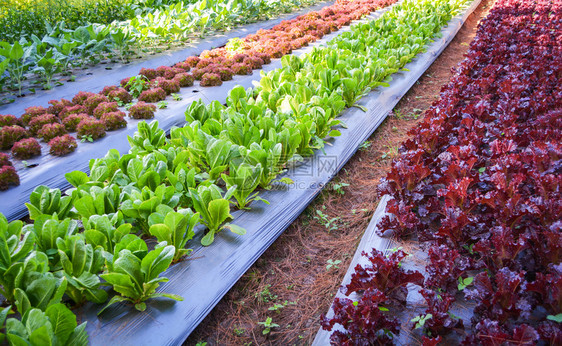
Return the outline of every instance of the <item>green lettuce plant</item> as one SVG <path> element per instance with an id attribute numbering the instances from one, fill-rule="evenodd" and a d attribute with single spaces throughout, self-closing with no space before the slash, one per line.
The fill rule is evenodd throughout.
<path id="1" fill-rule="evenodd" d="M 57 214 L 60 219 L 72 216 L 71 210 L 73 198 L 72 196 L 62 196 L 60 189 L 51 189 L 45 185 L 40 185 L 30 194 L 30 202 L 26 203 L 29 213 L 29 215 L 32 220 L 36 220 L 41 214 L 50 215 Z"/>
<path id="2" fill-rule="evenodd" d="M 167 278 L 158 276 L 168 268 L 174 258 L 175 250 L 174 246 L 168 244 L 168 246 L 156 248 L 141 259 L 127 249 L 122 250 L 114 256 L 113 261 L 107 261 L 107 272 L 100 275 L 119 295 L 114 296 L 102 310 L 97 314 L 100 314 L 108 307 L 115 303 L 126 301 L 131 302 L 137 310 L 142 311 L 146 309 L 146 300 L 151 298 L 164 297 L 176 300 L 183 300 L 183 298 L 177 295 L 164 293 L 156 293 L 156 290 L 161 282 L 168 282 Z"/>
<path id="3" fill-rule="evenodd" d="M 69 237 L 64 240 L 60 238 L 57 241 L 58 251 L 62 267 L 62 270 L 58 274 L 65 277 L 68 282 L 66 289 L 66 294 L 77 304 L 82 304 L 87 300 L 98 304 L 103 303 L 107 300 L 107 292 L 99 287 L 101 283 L 97 274 L 101 271 L 104 265 L 103 249 L 99 247 L 94 248 L 91 244 L 86 244 L 82 234 L 77 234 Z"/>
<path id="4" fill-rule="evenodd" d="M 156 212 L 152 214 L 149 218 L 150 229 L 149 230 L 151 235 L 155 236 L 159 242 L 164 242 L 168 245 L 172 245 L 175 249 L 175 253 L 173 258 L 173 262 L 177 262 L 183 257 L 191 253 L 192 249 L 186 249 L 187 242 L 192 239 L 195 234 L 194 228 L 198 223 L 200 219 L 199 213 L 194 213 L 191 209 L 180 209 L 176 212 L 172 210 L 164 214 Z"/>
<path id="5" fill-rule="evenodd" d="M 128 223 L 124 223 L 122 214 L 119 212 L 110 217 L 107 215 L 91 215 L 88 219 L 84 218 L 82 220 L 84 227 L 84 235 L 87 243 L 95 247 L 100 247 L 111 254 L 114 253 L 115 246 L 127 235 L 131 233 L 132 225 Z"/>
<path id="6" fill-rule="evenodd" d="M 269 205 L 268 201 L 258 196 L 258 192 L 254 192 L 258 185 L 259 185 L 262 174 L 262 167 L 260 163 L 254 166 L 244 163 L 237 166 L 231 163 L 228 175 L 222 173 L 222 178 L 225 183 L 227 188 L 231 193 L 232 197 L 236 200 L 236 206 L 240 209 L 250 209 L 247 205 L 252 202 L 257 200 L 262 201 Z"/>
<path id="7" fill-rule="evenodd" d="M 15 277 L 20 270 L 24 260 L 34 248 L 35 236 L 34 232 L 27 232 L 23 231 L 23 221 L 17 220 L 9 223 L 4 215 L 0 214 L 0 293 L 5 297 L 8 302 L 14 302 Z"/>
<path id="8" fill-rule="evenodd" d="M 201 240 L 202 246 L 208 246 L 213 243 L 215 234 L 222 230 L 227 229 L 236 234 L 242 235 L 246 234 L 246 230 L 236 225 L 224 222 L 232 218 L 230 211 L 230 204 L 228 200 L 233 189 L 223 197 L 220 188 L 213 184 L 208 186 L 200 185 L 197 189 L 193 188 L 189 189 L 193 202 L 194 209 L 200 214 L 202 223 L 207 227 L 207 233 Z"/>
<path id="9" fill-rule="evenodd" d="M 65 305 L 58 303 L 50 306 L 44 311 L 35 308 L 31 309 L 22 315 L 21 321 L 12 317 L 6 321 L 6 330 L 7 338 L 11 345 L 30 345 L 34 346 L 43 345 L 70 346 L 88 346 L 88 335 L 85 329 L 87 323 L 77 324 L 76 317 Z"/>

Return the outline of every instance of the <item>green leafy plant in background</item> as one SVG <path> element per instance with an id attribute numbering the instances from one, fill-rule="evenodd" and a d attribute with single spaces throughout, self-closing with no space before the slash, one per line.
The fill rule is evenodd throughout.
<path id="1" fill-rule="evenodd" d="M 6 42 L 0 41 L 0 56 L 4 57 L 3 61 L 8 61 L 7 63 L 3 63 L 11 79 L 14 83 L 18 90 L 18 95 L 22 95 L 22 84 L 25 72 L 31 67 L 27 60 L 31 56 L 33 48 L 32 46 L 23 47 L 19 42 L 14 42 L 12 45 Z"/>
<path id="2" fill-rule="evenodd" d="M 150 82 L 146 76 L 142 75 L 138 75 L 130 78 L 126 85 L 130 93 L 133 97 L 134 98 L 138 98 L 139 95 L 144 91 L 149 89 L 150 83 Z"/>
<path id="3" fill-rule="evenodd" d="M 115 303 L 125 301 L 131 302 L 137 310 L 142 311 L 146 309 L 146 300 L 151 298 L 164 297 L 176 300 L 183 300 L 183 298 L 177 295 L 164 293 L 155 293 L 160 283 L 168 281 L 165 277 L 158 276 L 167 269 L 171 263 L 174 257 L 175 249 L 171 244 L 167 246 L 157 248 L 147 254 L 142 258 L 137 257 L 130 251 L 126 249 L 122 250 L 114 256 L 113 261 L 107 261 L 107 272 L 100 275 L 119 295 L 114 296 L 102 310 L 97 314 L 100 314 L 108 307 Z"/>
<path id="4" fill-rule="evenodd" d="M 271 329 L 280 327 L 278 324 L 274 323 L 271 317 L 267 317 L 265 322 L 258 322 L 258 324 L 263 326 L 264 328 L 264 330 L 262 332 L 263 335 L 268 335 L 271 331 Z"/>

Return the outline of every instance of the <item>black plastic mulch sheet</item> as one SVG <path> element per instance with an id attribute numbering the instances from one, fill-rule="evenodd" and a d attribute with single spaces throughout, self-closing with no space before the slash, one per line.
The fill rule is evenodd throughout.
<path id="1" fill-rule="evenodd" d="M 344 277 L 341 286 L 347 285 L 351 280 L 351 276 L 354 272 L 357 264 L 365 265 L 369 263 L 366 257 L 361 255 L 363 251 L 369 253 L 374 249 L 387 253 L 393 249 L 403 245 L 389 234 L 382 237 L 377 234 L 377 225 L 387 213 L 385 211 L 389 196 L 383 196 L 366 230 Z M 401 325 L 406 325 L 415 317 L 423 313 L 425 301 L 418 291 L 418 287 L 414 285 L 408 285 L 408 293 L 406 307 L 392 316 L 399 319 Z M 475 0 L 464 13 L 451 20 L 448 27 L 443 30 L 443 36 L 440 41 L 446 41 L 441 50 L 452 40 L 467 18 L 480 4 L 481 0 Z M 427 258 L 427 254 L 418 246 L 408 242 L 408 251 L 416 260 L 404 259 L 404 268 L 408 270 L 417 270 L 424 273 L 424 262 Z M 406 345 L 419 344 L 422 337 L 407 329 L 402 329 L 393 342 L 398 345 Z M 331 333 L 320 328 L 313 342 L 313 346 L 330 345 L 329 339 L 333 331 L 342 329 L 341 325 L 336 325 Z M 472 313 L 472 308 L 466 304 L 455 304 L 451 311 L 469 324 Z M 354 300 L 361 298 L 354 293 L 347 297 L 339 289 L 334 298 L 348 298 Z M 426 53 L 414 60 L 410 65 L 424 62 L 424 66 L 429 60 L 425 61 L 424 55 L 433 51 L 429 49 Z M 461 340 L 444 340 L 445 343 L 458 344 Z M 329 318 L 333 316 L 333 307 L 330 308 L 326 315 Z M 415 69 L 407 65 L 412 73 Z M 439 45 L 438 41 L 431 46 Z M 433 61 L 438 55 L 440 51 L 434 56 Z M 423 69 L 423 73 L 429 65 Z"/>
<path id="2" fill-rule="evenodd" d="M 104 138 L 91 143 L 79 143 L 76 152 L 63 157 L 55 157 L 48 154 L 49 146 L 41 142 L 43 156 L 26 160 L 29 168 L 25 168 L 23 163 L 18 160 L 13 161 L 20 177 L 20 185 L 0 193 L 0 211 L 10 221 L 22 218 L 28 213 L 25 205 L 32 191 L 39 185 L 45 185 L 63 190 L 70 187 L 63 174 L 76 170 L 89 172 L 89 160 L 102 157 L 111 149 L 116 149 L 123 155 L 130 149 L 127 139 L 128 135 L 132 136 L 137 129 L 138 120 L 127 118 L 127 127 L 116 131 L 108 132 Z M 273 20 L 253 24 L 230 31 L 222 36 L 207 39 L 195 46 L 169 53 L 150 59 L 116 67 L 109 71 L 100 66 L 90 69 L 92 75 L 85 75 L 73 83 L 68 83 L 55 89 L 19 99 L 14 103 L 0 107 L 0 114 L 12 114 L 19 116 L 24 113 L 24 109 L 30 106 L 49 106 L 48 101 L 52 99 L 71 99 L 79 91 L 100 92 L 104 86 L 118 84 L 121 79 L 138 74 L 141 67 L 154 68 L 164 65 L 171 65 L 184 60 L 189 56 L 199 54 L 204 50 L 222 46 L 232 37 L 243 37 L 260 29 L 269 29 L 284 20 L 295 18 L 304 13 L 318 10 L 335 2 L 327 1 Z M 184 98 L 180 102 L 167 97 L 168 109 L 157 109 L 155 117 L 161 127 L 167 131 L 173 126 L 182 126 L 185 122 L 184 111 L 191 102 L 201 99 L 207 102 L 214 100 L 224 103 L 229 90 L 236 85 L 252 86 L 252 81 L 260 79 L 260 70 L 254 70 L 252 75 L 244 76 L 235 76 L 233 80 L 225 83 L 220 87 L 201 88 L 197 81 L 193 87 L 181 88 L 179 94 Z M 263 70 L 267 71 L 281 67 L 279 58 L 264 66 Z M 312 45 L 318 45 L 325 41 L 330 35 Z M 347 27 L 337 32 L 338 34 L 350 27 Z"/>
<path id="3" fill-rule="evenodd" d="M 158 291 L 182 295 L 185 300 L 181 302 L 157 299 L 148 301 L 146 312 L 137 312 L 130 306 L 122 304 L 109 309 L 100 316 L 95 315 L 102 308 L 89 303 L 79 312 L 79 318 L 88 321 L 87 329 L 92 345 L 118 344 L 123 345 L 176 345 L 182 343 L 186 338 L 246 271 L 308 205 L 353 155 L 361 144 L 374 132 L 398 102 L 432 63 L 453 38 L 467 16 L 477 5 L 473 5 L 464 15 L 452 20 L 447 28 L 442 31 L 443 35 L 428 47 L 426 51 L 405 67 L 410 71 L 395 74 L 390 86 L 372 92 L 359 103 L 369 110 L 364 112 L 357 108 L 347 109 L 340 118 L 348 127 L 341 130 L 342 135 L 325 147 L 325 153 L 318 152 L 301 166 L 291 169 L 286 175 L 296 182 L 289 186 L 278 186 L 270 191 L 263 191 L 260 196 L 271 202 L 269 206 L 261 202 L 252 205 L 252 210 L 234 213 L 234 223 L 247 229 L 247 235 L 240 236 L 225 232 L 219 233 L 210 247 L 195 246 L 191 258 L 172 266 L 164 275 L 171 280 L 160 287 Z M 198 238 L 190 243 L 197 244 Z"/>

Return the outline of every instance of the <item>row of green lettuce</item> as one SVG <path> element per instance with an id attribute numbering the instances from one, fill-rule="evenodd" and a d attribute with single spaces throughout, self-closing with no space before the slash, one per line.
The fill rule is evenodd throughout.
<path id="1" fill-rule="evenodd" d="M 259 189 L 269 189 L 273 183 L 290 183 L 289 179 L 278 179 L 285 168 L 322 148 L 326 139 L 340 135 L 337 126 L 344 126 L 336 117 L 347 107 L 353 107 L 360 98 L 376 87 L 386 85 L 392 74 L 398 71 L 418 53 L 462 7 L 466 1 L 405 0 L 375 20 L 357 25 L 327 44 L 301 57 L 284 56 L 283 67 L 263 75 L 255 89 L 234 88 L 229 93 L 226 106 L 214 101 L 207 105 L 196 101 L 186 112 L 186 126 L 172 129 L 168 138 L 157 122 L 139 124 L 138 132 L 129 139 L 131 147 L 129 154 L 122 155 L 111 149 L 105 157 L 90 161 L 90 175 L 77 171 L 66 174 L 67 179 L 74 187 L 64 193 L 41 185 L 33 192 L 27 205 L 32 224 L 24 225 L 20 220 L 10 223 L 0 218 L 0 281 L 5 299 L 22 315 L 21 321 L 12 317 L 6 321 L 7 338 L 13 344 L 35 344 L 39 338 L 63 345 L 87 343 L 84 324 L 78 326 L 74 315 L 61 302 L 65 293 L 75 306 L 90 301 L 101 305 L 110 298 L 102 286 L 111 286 L 115 294 L 100 312 L 115 302 L 130 302 L 138 311 L 146 309 L 146 300 L 155 296 L 182 300 L 179 296 L 156 292 L 157 286 L 169 279 L 159 276 L 171 265 L 190 253 L 188 242 L 200 232 L 203 246 L 210 246 L 219 231 L 228 230 L 243 235 L 246 230 L 229 222 L 232 208 L 249 209 L 252 203 L 261 203 Z M 155 237 L 158 243 L 150 252 L 142 237 Z M 4 322 L 10 308 L 5 308 L 0 316 L 0 322 Z"/>
<path id="2" fill-rule="evenodd" d="M 133 55 L 137 55 L 148 47 L 153 47 L 159 50 L 164 49 L 172 44 L 184 42 L 196 35 L 203 36 L 208 30 L 225 31 L 234 26 L 265 19 L 278 14 L 289 12 L 300 6 L 308 6 L 318 0 L 265 0 L 261 1 L 247 0 L 200 0 L 196 2 L 182 1 L 172 1 L 170 5 L 154 4 L 155 8 L 147 7 L 138 8 L 134 3 L 137 14 L 127 21 L 115 21 L 109 24 L 91 23 L 71 28 L 63 21 L 50 25 L 46 24 L 46 34 L 38 36 L 34 34 L 9 41 L 0 41 L 0 93 L 5 88 L 22 93 L 22 84 L 30 71 L 42 82 L 45 89 L 53 88 L 51 81 L 56 74 L 70 75 L 72 68 L 81 67 L 90 64 L 97 64 L 107 58 L 128 61 Z"/>

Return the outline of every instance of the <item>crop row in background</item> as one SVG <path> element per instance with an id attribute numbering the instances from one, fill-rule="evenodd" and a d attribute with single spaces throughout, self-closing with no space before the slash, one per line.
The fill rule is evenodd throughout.
<path id="1" fill-rule="evenodd" d="M 211 31 L 224 31 L 234 26 L 264 19 L 283 13 L 292 11 L 296 7 L 312 4 L 315 0 L 293 0 L 271 1 L 217 0 L 183 1 L 173 0 L 136 2 L 115 0 L 111 1 L 85 0 L 81 2 L 37 2 L 30 4 L 23 2 L 10 2 L 0 11 L 0 26 L 6 29 L 0 42 L 0 91 L 21 95 L 25 79 L 33 79 L 34 84 L 29 88 L 32 93 L 37 88 L 52 89 L 54 76 L 71 76 L 73 68 L 95 65 L 107 59 L 114 61 L 128 62 L 132 57 L 148 52 L 144 47 L 153 47 L 153 51 L 160 51 Z M 3 103 L 14 99 L 6 96 Z"/>

